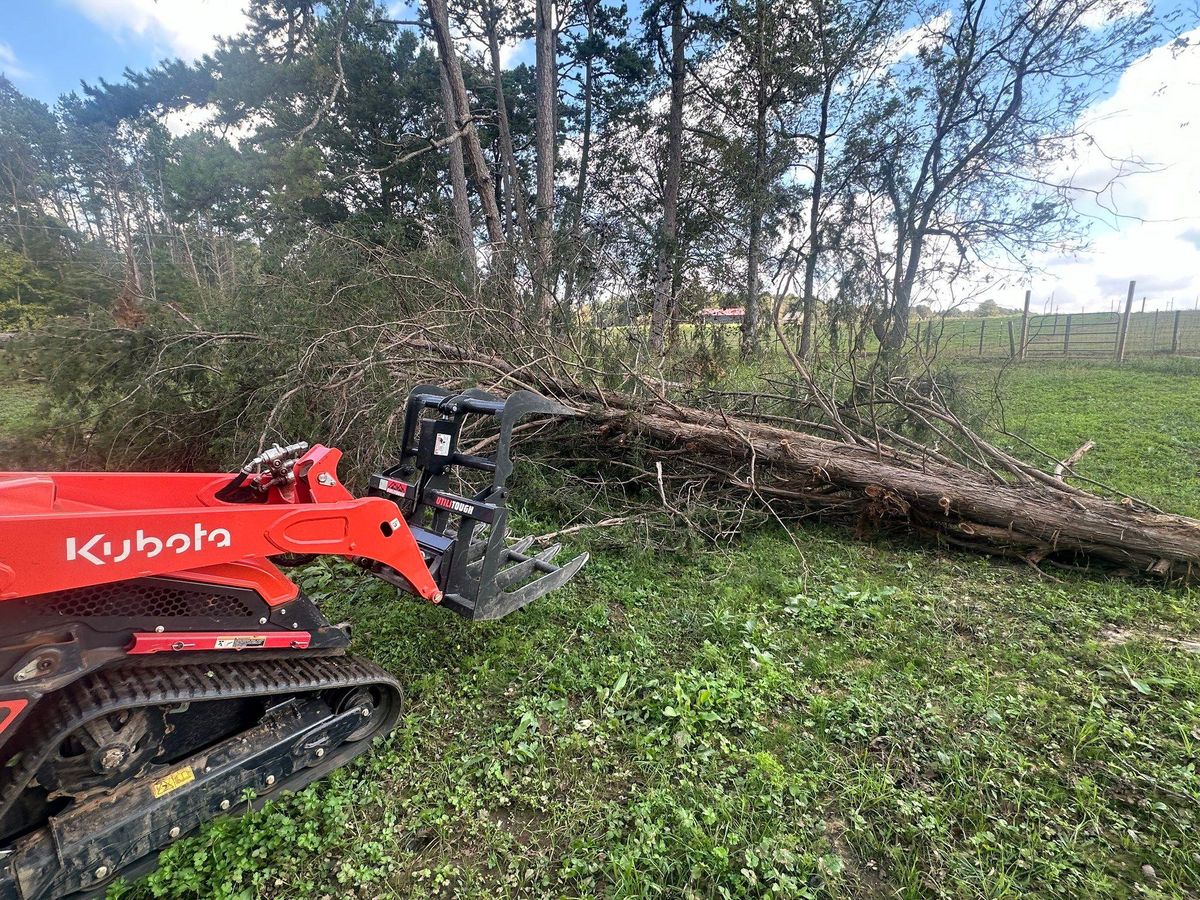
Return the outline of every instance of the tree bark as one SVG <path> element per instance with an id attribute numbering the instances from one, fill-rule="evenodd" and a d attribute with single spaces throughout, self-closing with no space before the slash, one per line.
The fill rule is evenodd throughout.
<path id="1" fill-rule="evenodd" d="M 567 269 L 564 293 L 565 303 L 572 304 L 575 298 L 576 280 L 582 249 L 582 233 L 583 213 L 588 181 L 591 154 L 593 111 L 594 58 L 590 49 L 584 63 L 583 93 L 583 115 L 581 128 L 579 169 L 570 212 L 570 233 L 571 237 L 570 262 Z M 585 0 L 585 11 L 588 29 L 587 38 L 590 47 L 594 33 L 594 20 L 595 0 Z"/>
<path id="2" fill-rule="evenodd" d="M 682 147 L 685 63 L 684 56 L 686 35 L 683 22 L 684 0 L 672 0 L 670 10 L 671 55 L 670 66 L 670 99 L 668 133 L 667 168 L 665 173 L 661 230 L 656 269 L 656 286 L 651 322 L 651 339 L 654 350 L 664 355 L 667 348 L 667 334 L 669 317 L 674 308 L 674 289 L 678 250 L 678 225 L 677 221 L 682 165 Z"/>
<path id="3" fill-rule="evenodd" d="M 536 310 L 543 318 L 551 311 L 554 297 L 554 282 L 552 252 L 554 213 L 554 179 L 556 158 L 557 117 L 556 74 L 557 56 L 554 0 L 536 0 L 535 33 L 536 118 L 535 125 L 536 163 L 537 167 L 535 256 L 533 274 Z"/>
<path id="4" fill-rule="evenodd" d="M 474 125 L 462 70 L 451 37 L 446 0 L 426 0 L 431 24 L 440 57 L 449 81 L 455 114 L 454 121 L 457 128 L 464 131 L 462 142 L 466 162 L 482 208 L 490 242 L 497 246 L 504 245 L 505 239 L 491 174 L 483 155 L 477 130 Z"/>
<path id="5" fill-rule="evenodd" d="M 812 338 L 816 307 L 815 288 L 815 273 L 822 249 L 821 242 L 821 223 L 828 136 L 830 104 L 834 85 L 833 73 L 826 72 L 819 111 L 818 127 L 816 131 L 816 157 L 814 161 L 808 228 L 808 250 L 805 260 L 802 305 L 801 332 L 798 353 L 801 360 L 807 360 L 811 354 Z"/>
<path id="6" fill-rule="evenodd" d="M 754 139 L 754 160 L 747 253 L 747 281 L 741 339 L 743 357 L 755 354 L 758 340 L 759 298 L 761 290 L 759 274 L 764 212 L 767 188 L 767 150 L 768 76 L 763 33 L 763 0 L 756 2 L 755 68 L 756 80 Z"/>
<path id="7" fill-rule="evenodd" d="M 507 189 L 504 193 L 505 201 L 505 222 L 507 227 L 514 217 L 517 233 L 524 240 L 529 241 L 531 234 L 525 186 L 516 164 L 502 76 L 500 53 L 499 28 L 500 12 L 495 3 L 490 3 L 484 14 L 485 24 L 496 99 L 498 136 L 502 160 L 507 181 Z"/>
<path id="8" fill-rule="evenodd" d="M 731 486 L 763 496 L 787 496 L 808 509 L 826 509 L 832 516 L 884 524 L 890 522 L 940 534 L 955 545 L 1022 556 L 1033 564 L 1052 556 L 1094 558 L 1149 574 L 1194 577 L 1200 569 L 1200 520 L 1139 509 L 1079 491 L 1068 495 L 1040 486 L 997 483 L 968 469 L 925 462 L 920 467 L 874 450 L 690 408 L 656 405 L 654 411 L 609 410 L 593 415 L 604 424 L 651 437 L 669 449 L 684 451 L 685 457 L 709 463 L 708 471 L 724 473 Z M 738 475 L 732 463 L 756 466 Z"/>
<path id="9" fill-rule="evenodd" d="M 459 137 L 449 144 L 449 166 L 452 192 L 451 197 L 454 216 L 456 244 L 463 259 L 464 269 L 469 282 L 473 284 L 478 276 L 474 242 L 474 231 L 468 197 L 462 141 Z M 439 65 L 442 105 L 447 137 L 454 135 L 459 131 L 455 124 L 455 106 L 449 78 L 444 63 Z"/>

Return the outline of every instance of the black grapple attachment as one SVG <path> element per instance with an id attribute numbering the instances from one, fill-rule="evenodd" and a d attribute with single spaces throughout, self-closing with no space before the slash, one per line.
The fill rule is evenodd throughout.
<path id="1" fill-rule="evenodd" d="M 510 446 L 514 425 L 531 416 L 573 416 L 571 409 L 531 391 L 518 391 L 503 399 L 474 388 L 457 394 L 431 384 L 414 387 L 407 400 L 399 464 L 371 477 L 370 494 L 389 498 L 398 504 L 444 595 L 442 603 L 467 618 L 478 620 L 498 619 L 568 582 L 588 560 L 585 553 L 560 566 L 553 561 L 562 545 L 554 545 L 533 554 L 531 538 L 507 544 L 507 483 L 513 468 Z M 495 417 L 499 429 L 487 446 L 492 452 L 474 456 L 460 448 L 460 439 L 470 444 L 462 429 L 471 417 Z M 452 490 L 451 475 L 475 487 Z M 376 573 L 389 579 L 389 570 Z"/>

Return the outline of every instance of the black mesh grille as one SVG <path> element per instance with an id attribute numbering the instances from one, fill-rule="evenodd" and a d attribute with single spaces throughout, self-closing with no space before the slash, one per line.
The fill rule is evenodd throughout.
<path id="1" fill-rule="evenodd" d="M 48 593 L 26 599 L 25 605 L 43 614 L 57 614 L 66 617 L 149 617 L 162 618 L 185 617 L 250 617 L 254 612 L 245 601 L 236 595 L 208 590 L 201 586 L 193 588 L 161 582 L 142 581 L 120 583 Z"/>

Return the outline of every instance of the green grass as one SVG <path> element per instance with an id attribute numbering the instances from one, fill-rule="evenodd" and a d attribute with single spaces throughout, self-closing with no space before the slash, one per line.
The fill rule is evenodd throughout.
<path id="1" fill-rule="evenodd" d="M 1090 439 L 1097 444 L 1075 468 L 1079 474 L 1145 499 L 1166 510 L 1200 517 L 1200 361 L 1166 358 L 1128 362 L 1122 365 L 1079 362 L 1042 362 L 1003 367 L 1002 403 L 994 405 L 989 393 L 983 402 L 993 406 L 992 416 L 1009 430 L 1061 460 Z M 995 364 L 959 365 L 973 375 L 978 387 L 990 389 L 999 370 Z M 1000 438 L 1000 442 L 1021 456 L 1039 461 L 1020 441 Z"/>
<path id="2" fill-rule="evenodd" d="M 995 897 L 1182 896 L 1200 889 L 1200 774 L 1200 664 L 1158 638 L 1200 630 L 1200 609 L 1192 592 L 1095 580 L 1041 581 L 1021 570 L 904 546 L 879 547 L 815 527 L 788 537 L 773 530 L 742 541 L 735 551 L 684 558 L 601 549 L 574 586 L 501 623 L 472 626 L 434 608 L 398 600 L 390 589 L 318 566 L 305 581 L 333 617 L 355 621 L 357 648 L 399 674 L 409 686 L 410 711 L 392 737 L 366 760 L 296 797 L 239 820 L 221 822 L 167 852 L 147 889 L 166 896 L 465 896 Z"/>

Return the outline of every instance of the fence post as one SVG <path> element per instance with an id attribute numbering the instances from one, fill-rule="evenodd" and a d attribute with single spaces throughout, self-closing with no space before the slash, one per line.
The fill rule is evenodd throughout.
<path id="1" fill-rule="evenodd" d="M 1065 324 L 1063 353 L 1064 357 L 1069 355 L 1069 347 L 1072 323 L 1072 314 L 1067 314 Z"/>
<path id="2" fill-rule="evenodd" d="M 1010 359 L 1016 358 L 1016 350 L 1013 323 L 1013 321 L 1010 317 L 1007 322 L 1008 337 L 1010 349 Z"/>
<path id="3" fill-rule="evenodd" d="M 1117 356 L 1117 362 L 1123 362 L 1125 358 L 1127 334 L 1136 285 L 1136 280 L 1131 280 L 1129 284 L 1126 303 L 1121 322 L 1118 339 Z"/>
<path id="4" fill-rule="evenodd" d="M 933 320 L 930 320 L 925 331 L 925 352 L 927 356 L 930 351 L 931 339 L 933 328 Z"/>
<path id="5" fill-rule="evenodd" d="M 1176 310 L 1174 313 L 1174 318 L 1171 345 L 1171 354 L 1178 354 L 1179 350 L 1179 338 L 1182 310 Z"/>
<path id="6" fill-rule="evenodd" d="M 1028 342 L 1029 316 L 1031 297 L 1031 290 L 1025 291 L 1024 305 L 1021 323 L 1021 331 L 1020 352 L 1019 359 L 1023 362 L 1026 358 L 1026 350 Z"/>
<path id="7" fill-rule="evenodd" d="M 986 330 L 987 319 L 981 319 L 978 353 L 980 357 L 983 355 L 985 330 Z"/>
<path id="8" fill-rule="evenodd" d="M 1157 351 L 1157 330 L 1159 318 L 1159 310 L 1155 309 L 1154 314 L 1150 351 L 1152 356 Z"/>
<path id="9" fill-rule="evenodd" d="M 921 344 L 922 321 L 918 320 L 916 330 L 914 341 L 914 348 L 919 352 Z"/>

